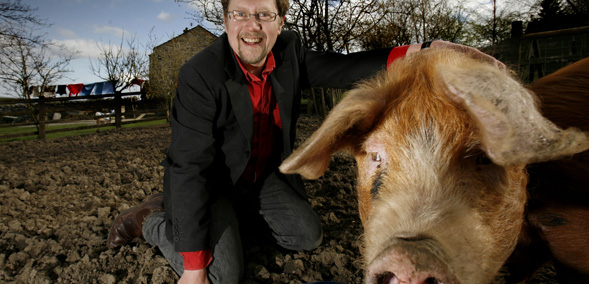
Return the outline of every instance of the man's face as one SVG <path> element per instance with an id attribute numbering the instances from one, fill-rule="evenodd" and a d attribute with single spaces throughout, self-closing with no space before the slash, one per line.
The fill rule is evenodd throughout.
<path id="1" fill-rule="evenodd" d="M 264 65 L 268 54 L 271 50 L 275 43 L 277 38 L 281 31 L 283 23 L 283 19 L 278 16 L 274 22 L 257 22 L 255 15 L 251 15 L 250 19 L 244 22 L 233 21 L 225 14 L 225 29 L 228 37 L 229 43 L 235 53 L 236 52 L 243 64 L 259 67 Z M 228 7 L 228 11 L 241 11 L 252 14 L 260 12 L 278 12 L 276 5 L 275 0 L 231 0 Z"/>

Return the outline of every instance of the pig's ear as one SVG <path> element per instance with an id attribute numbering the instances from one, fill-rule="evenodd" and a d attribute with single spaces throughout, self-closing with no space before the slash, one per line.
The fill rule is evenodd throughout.
<path id="1" fill-rule="evenodd" d="M 372 129 L 374 121 L 381 111 L 385 104 L 380 97 L 371 95 L 372 91 L 367 88 L 357 88 L 347 93 L 345 98 L 337 104 L 317 131 L 309 138 L 285 160 L 279 168 L 281 172 L 288 174 L 298 173 L 307 179 L 317 179 L 327 170 L 332 156 L 336 152 L 344 150 L 352 149 L 361 143 L 365 134 Z"/>
<path id="2" fill-rule="evenodd" d="M 571 128 L 564 130 L 559 128 L 540 114 L 534 96 L 505 71 L 483 64 L 469 64 L 468 67 L 448 66 L 438 66 L 437 73 L 441 76 L 446 88 L 447 96 L 467 109 L 476 122 L 482 138 L 482 145 L 488 156 L 496 163 L 502 165 L 521 164 L 545 161 L 581 152 L 589 148 L 589 140 L 587 134 Z"/>

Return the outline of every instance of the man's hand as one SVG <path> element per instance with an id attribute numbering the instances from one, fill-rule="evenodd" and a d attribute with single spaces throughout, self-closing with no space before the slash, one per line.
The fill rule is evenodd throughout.
<path id="1" fill-rule="evenodd" d="M 178 282 L 178 284 L 208 284 L 210 283 L 207 276 L 207 272 L 206 268 L 202 268 L 204 269 L 196 270 L 185 270 Z"/>
<path id="2" fill-rule="evenodd" d="M 502 69 L 505 69 L 505 64 L 504 64 L 490 55 L 486 54 L 479 50 L 475 48 L 469 46 L 463 45 L 441 40 L 436 40 L 431 43 L 430 48 L 448 48 L 463 52 L 468 54 L 476 58 L 490 63 Z M 421 51 L 421 44 L 415 44 L 411 45 L 407 51 L 407 54 L 414 52 Z"/>

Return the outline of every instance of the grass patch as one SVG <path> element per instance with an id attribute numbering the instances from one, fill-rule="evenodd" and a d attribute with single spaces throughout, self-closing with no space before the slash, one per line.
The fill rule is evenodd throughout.
<path id="1" fill-rule="evenodd" d="M 0 135 L 14 134 L 31 132 L 36 130 L 38 129 L 34 126 L 25 126 L 21 127 L 10 127 L 0 128 Z M 80 124 L 58 125 L 53 125 L 49 124 L 46 128 L 48 130 L 54 130 L 68 128 L 79 127 L 87 125 L 85 124 Z"/>
<path id="2" fill-rule="evenodd" d="M 109 124 L 98 128 L 84 129 L 52 133 L 45 134 L 47 140 L 65 137 L 93 134 L 97 133 L 97 131 L 103 131 L 115 129 L 114 124 Z M 167 119 L 160 119 L 162 120 L 157 120 L 133 123 L 123 125 L 122 127 L 127 129 L 136 128 L 157 126 L 167 124 Z M 12 127 L 0 128 L 0 135 L 24 133 L 36 131 L 36 127 L 32 126 L 30 127 Z M 18 141 L 37 140 L 37 135 L 26 136 L 0 139 L 0 143 L 4 143 L 14 141 Z M 86 126 L 86 124 L 70 124 L 66 125 L 48 125 L 46 130 L 53 130 Z"/>
<path id="3" fill-rule="evenodd" d="M 142 121 L 130 124 L 123 125 L 123 128 L 129 128 L 148 127 L 157 126 L 165 124 L 169 124 L 168 123 L 166 119 L 159 119 L 161 120 L 146 121 Z"/>

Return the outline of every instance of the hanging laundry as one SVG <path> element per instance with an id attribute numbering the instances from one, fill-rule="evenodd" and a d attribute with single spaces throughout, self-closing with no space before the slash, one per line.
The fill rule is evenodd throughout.
<path id="1" fill-rule="evenodd" d="M 101 95 L 114 94 L 114 91 L 111 83 L 107 81 L 103 82 L 95 83 L 94 89 L 92 90 L 92 94 L 95 95 Z"/>
<path id="2" fill-rule="evenodd" d="M 45 98 L 55 97 L 56 91 L 56 85 L 46 85 L 48 86 L 44 86 L 43 91 L 43 93 L 42 93 Z"/>
<path id="3" fill-rule="evenodd" d="M 74 96 L 78 96 L 78 95 L 84 87 L 84 84 L 79 83 L 77 84 L 71 84 L 67 85 L 67 89 L 68 89 L 70 93 L 69 95 L 71 98 L 72 94 Z"/>
<path id="4" fill-rule="evenodd" d="M 27 95 L 30 97 L 31 97 L 34 91 L 35 86 L 30 86 L 27 91 Z"/>
<path id="5" fill-rule="evenodd" d="M 103 82 L 103 85 L 102 94 L 114 94 L 114 90 L 113 86 L 111 82 Z"/>
<path id="6" fill-rule="evenodd" d="M 134 79 L 131 81 L 131 85 L 137 85 L 141 87 L 142 87 L 143 83 L 147 80 L 137 79 L 138 78 Z"/>
<path id="7" fill-rule="evenodd" d="M 94 86 L 91 92 L 91 95 L 100 95 L 102 94 L 103 84 L 101 83 L 94 83 Z"/>
<path id="8" fill-rule="evenodd" d="M 66 85 L 59 85 L 58 84 L 56 93 L 59 95 L 66 95 L 67 93 L 66 88 L 67 90 L 66 86 L 67 87 Z"/>
<path id="9" fill-rule="evenodd" d="M 144 84 L 147 80 L 137 79 L 138 78 L 131 80 L 131 86 L 134 85 L 138 85 L 140 88 L 140 92 L 143 92 Z"/>
<path id="10" fill-rule="evenodd" d="M 92 90 L 94 89 L 95 85 L 94 83 L 90 84 L 84 84 L 84 85 L 80 93 L 81 96 L 88 96 L 92 94 Z"/>
<path id="11" fill-rule="evenodd" d="M 38 86 L 32 86 L 30 89 L 30 93 L 31 97 L 39 97 L 40 93 L 40 87 Z"/>

